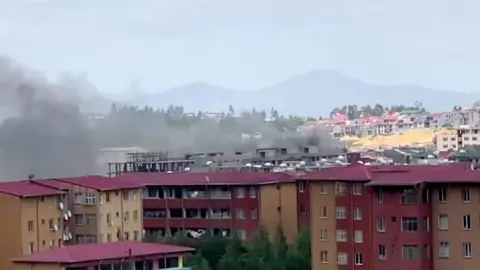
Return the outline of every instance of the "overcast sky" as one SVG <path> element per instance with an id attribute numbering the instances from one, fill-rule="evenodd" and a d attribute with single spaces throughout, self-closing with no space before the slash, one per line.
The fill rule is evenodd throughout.
<path id="1" fill-rule="evenodd" d="M 417 84 L 443 89 L 480 92 L 480 83 L 477 79 L 480 68 L 480 1 L 476 0 L 328 0 L 143 0 L 139 1 L 113 0 L 0 0 L 0 52 L 53 76 L 63 71 L 85 73 L 105 93 L 117 93 L 126 90 L 134 80 L 146 91 L 157 91 L 199 80 L 242 90 L 253 90 L 287 79 L 293 75 L 316 69 L 331 69 L 369 82 Z"/>

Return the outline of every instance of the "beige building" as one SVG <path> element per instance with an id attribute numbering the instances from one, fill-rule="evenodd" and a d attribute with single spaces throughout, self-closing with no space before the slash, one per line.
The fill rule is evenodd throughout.
<path id="1" fill-rule="evenodd" d="M 141 186 L 136 184 L 121 181 L 101 176 L 87 176 L 83 177 L 55 179 L 54 181 L 69 185 L 69 196 L 71 199 L 71 231 L 73 238 L 75 244 L 113 242 L 126 240 L 135 241 L 141 241 L 143 232 Z"/>
<path id="2" fill-rule="evenodd" d="M 480 128 L 476 127 L 462 126 L 455 129 L 445 129 L 438 131 L 435 135 L 436 148 L 440 151 L 456 150 L 465 146 L 480 145 Z"/>
<path id="3" fill-rule="evenodd" d="M 0 204 L 2 207 L 3 218 L 0 224 L 0 269 L 13 269 L 11 261 L 12 258 L 50 249 L 63 245 L 63 227 L 62 212 L 60 205 L 64 199 L 64 192 L 43 186 L 27 181 L 20 181 L 16 182 L 6 182 L 0 183 Z"/>

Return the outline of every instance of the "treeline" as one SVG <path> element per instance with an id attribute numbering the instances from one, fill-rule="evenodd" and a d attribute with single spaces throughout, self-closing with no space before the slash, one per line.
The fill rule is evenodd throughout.
<path id="1" fill-rule="evenodd" d="M 421 102 L 416 101 L 413 106 L 409 106 L 401 104 L 401 105 L 384 106 L 380 104 L 362 106 L 354 105 L 346 105 L 339 107 L 334 108 L 330 114 L 331 117 L 338 113 L 345 114 L 350 119 L 356 119 L 362 116 L 380 116 L 386 113 L 398 112 L 407 111 L 418 111 L 425 112 L 425 108 Z"/>
<path id="2" fill-rule="evenodd" d="M 192 270 L 311 270 L 311 264 L 310 237 L 307 229 L 302 229 L 299 233 L 294 243 L 288 244 L 282 231 L 280 229 L 275 236 L 274 241 L 270 241 L 268 233 L 263 230 L 258 233 L 253 241 L 249 242 L 242 241 L 236 236 L 229 238 L 218 236 L 202 236 L 198 239 L 187 238 L 182 234 L 178 234 L 169 239 L 146 239 L 146 241 L 159 241 L 165 243 L 192 247 L 196 249 L 196 252 L 186 260 L 185 265 L 192 268 Z"/>

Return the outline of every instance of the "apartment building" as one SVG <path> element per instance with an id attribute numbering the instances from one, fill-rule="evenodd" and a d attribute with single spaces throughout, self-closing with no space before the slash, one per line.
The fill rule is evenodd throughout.
<path id="1" fill-rule="evenodd" d="M 0 236 L 2 240 L 0 242 L 0 269 L 12 269 L 11 258 L 46 250 L 56 247 L 62 246 L 63 238 L 62 226 L 63 214 L 61 207 L 65 193 L 56 189 L 41 186 L 27 181 L 20 181 L 18 182 L 4 182 L 0 183 L 0 203 L 3 207 L 2 210 L 3 216 L 0 227 Z"/>
<path id="2" fill-rule="evenodd" d="M 256 233 L 263 227 L 270 232 L 276 232 L 280 226 L 283 230 L 288 240 L 294 240 L 298 231 L 297 214 L 297 186 L 292 176 L 284 173 L 248 172 L 243 171 L 231 172 L 214 172 L 166 173 L 134 173 L 126 174 L 117 178 L 124 181 L 139 183 L 145 186 L 143 193 L 143 221 L 147 237 L 171 236 L 181 231 L 194 238 L 206 233 L 217 235 L 229 236 L 235 233 L 242 239 L 252 239 Z"/>
<path id="3" fill-rule="evenodd" d="M 435 134 L 435 139 L 437 150 L 442 151 L 452 150 L 456 150 L 462 148 L 462 147 L 475 146 L 480 144 L 480 128 L 473 126 L 461 126 L 454 129 L 446 130 L 441 130 Z"/>
<path id="4" fill-rule="evenodd" d="M 334 167 L 307 174 L 298 178 L 300 218 L 303 224 L 308 224 L 310 229 L 311 237 L 312 269 L 372 269 L 371 262 L 371 219 L 370 194 L 363 184 L 370 180 L 365 166 L 350 166 L 348 167 Z"/>
<path id="5" fill-rule="evenodd" d="M 68 188 L 68 194 L 71 202 L 72 223 L 71 230 L 74 244 L 97 243 L 134 240 L 139 242 L 142 238 L 143 230 L 141 193 L 142 189 L 141 185 L 101 176 L 85 176 L 83 177 L 52 179 L 48 182 L 40 181 L 46 185 L 57 186 L 60 184 L 63 189 Z"/>

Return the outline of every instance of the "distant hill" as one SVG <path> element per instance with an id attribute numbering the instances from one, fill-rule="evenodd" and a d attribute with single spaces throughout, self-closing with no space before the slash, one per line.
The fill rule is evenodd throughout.
<path id="1" fill-rule="evenodd" d="M 162 92 L 143 96 L 134 101 L 135 104 L 146 104 L 156 107 L 166 107 L 171 104 L 184 106 L 187 111 L 195 112 L 200 110 L 205 111 L 216 111 L 227 110 L 230 104 L 238 111 L 254 107 L 260 109 L 270 110 L 273 106 L 283 114 L 312 115 L 327 115 L 335 107 L 350 104 L 364 105 L 378 103 L 384 105 L 401 104 L 412 105 L 417 100 L 423 102 L 428 111 L 444 111 L 452 109 L 454 105 L 470 106 L 474 102 L 480 99 L 480 93 L 473 94 L 458 92 L 437 90 L 415 85 L 374 85 L 331 71 L 318 70 L 299 75 L 266 88 L 255 91 L 240 91 L 217 86 L 202 82 L 195 83 L 178 87 Z"/>

